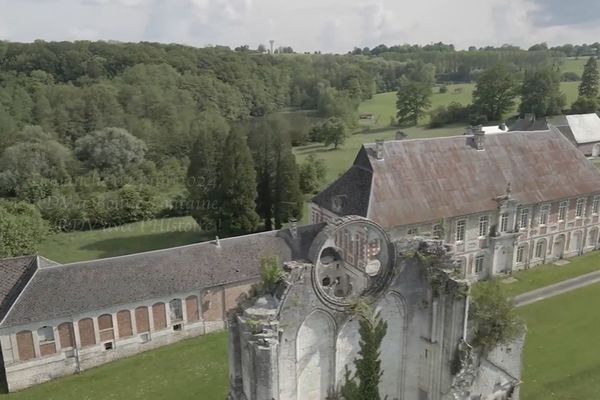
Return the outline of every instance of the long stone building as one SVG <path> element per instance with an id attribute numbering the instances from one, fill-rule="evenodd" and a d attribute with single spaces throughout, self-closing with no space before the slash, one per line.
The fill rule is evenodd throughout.
<path id="1" fill-rule="evenodd" d="M 409 235 L 420 235 L 439 238 L 449 245 L 465 276 L 474 280 L 524 269 L 565 257 L 580 255 L 598 247 L 600 222 L 600 171 L 553 126 L 546 130 L 487 134 L 476 128 L 461 136 L 426 139 L 381 141 L 363 146 L 349 170 L 313 199 L 310 210 L 312 223 L 321 222 L 343 215 L 360 215 L 381 224 L 393 238 Z"/>
<path id="2" fill-rule="evenodd" d="M 313 238 L 324 224 L 309 226 L 269 232 L 119 257 L 61 265 L 37 256 L 0 260 L 0 368 L 4 369 L 8 391 L 14 391 L 61 376 L 76 373 L 104 363 L 190 337 L 225 328 L 229 312 L 236 308 L 259 279 L 261 257 L 276 256 L 282 262 L 305 257 Z"/>

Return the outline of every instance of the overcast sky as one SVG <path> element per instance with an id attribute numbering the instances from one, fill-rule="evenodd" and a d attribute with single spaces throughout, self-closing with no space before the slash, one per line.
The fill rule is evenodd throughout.
<path id="1" fill-rule="evenodd" d="M 498 45 L 509 43 L 527 47 L 536 42 L 546 41 L 550 44 L 577 43 L 600 41 L 600 0 L 325 0 L 56 0 L 0 0 L 0 39 L 15 41 L 95 39 L 127 41 L 153 41 L 182 43 L 198 46 L 221 44 L 232 46 L 247 44 L 254 48 L 261 43 L 268 44 L 269 39 L 274 39 L 277 45 L 291 46 L 298 51 L 315 50 L 345 52 L 356 46 L 374 46 L 378 44 L 427 43 L 441 41 L 465 48 L 471 45 Z"/>

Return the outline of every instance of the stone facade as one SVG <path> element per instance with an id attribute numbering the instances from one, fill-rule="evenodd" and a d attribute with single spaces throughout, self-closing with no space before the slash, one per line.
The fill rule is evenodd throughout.
<path id="1" fill-rule="evenodd" d="M 456 389 L 458 377 L 451 369 L 459 346 L 466 341 L 468 305 L 468 282 L 453 277 L 454 267 L 440 241 L 392 240 L 379 225 L 363 218 L 349 217 L 334 220 L 315 238 L 308 261 L 299 260 L 286 263 L 287 278 L 273 295 L 267 294 L 257 299 L 232 319 L 230 326 L 230 400 L 323 400 L 336 392 L 344 381 L 346 367 L 353 371 L 353 361 L 358 353 L 358 318 L 352 311 L 352 305 L 359 299 L 370 304 L 388 322 L 388 330 L 382 344 L 381 357 L 383 374 L 379 392 L 390 399 L 421 400 L 487 399 L 496 392 L 516 400 L 520 373 L 520 348 L 515 348 L 513 353 L 515 363 L 495 364 L 496 370 L 482 368 L 490 362 L 486 357 L 464 366 L 471 371 L 470 379 L 462 379 L 463 395 Z M 503 383 L 490 388 L 483 383 L 490 379 Z M 429 265 L 426 259 L 436 260 Z"/>
<path id="2" fill-rule="evenodd" d="M 226 328 L 227 312 L 238 305 L 229 300 L 238 298 L 249 290 L 257 280 L 252 280 L 184 293 L 174 294 L 168 297 L 151 299 L 104 309 L 87 312 L 69 317 L 0 329 L 0 341 L 9 391 L 20 390 L 58 377 L 80 372 L 108 362 L 188 338 Z M 202 305 L 198 299 L 204 299 Z"/>
<path id="3" fill-rule="evenodd" d="M 310 220 L 314 223 L 332 220 L 349 212 L 357 212 L 381 224 L 392 237 L 423 236 L 442 239 L 450 248 L 465 277 L 474 280 L 507 274 L 566 257 L 576 256 L 599 248 L 600 234 L 600 173 L 558 131 L 545 132 L 515 132 L 492 134 L 474 134 L 472 138 L 464 137 L 388 142 L 364 146 L 349 172 L 316 197 L 310 205 Z M 445 165 L 465 163 L 464 171 L 446 172 Z M 419 161 L 423 164 L 409 163 L 407 159 Z M 541 158 L 536 164 L 530 161 L 535 157 Z M 506 153 L 506 159 L 498 156 L 500 152 Z M 495 146 L 486 147 L 492 139 Z M 537 149 L 549 154 L 536 154 Z M 470 162 L 474 171 L 467 171 Z"/>

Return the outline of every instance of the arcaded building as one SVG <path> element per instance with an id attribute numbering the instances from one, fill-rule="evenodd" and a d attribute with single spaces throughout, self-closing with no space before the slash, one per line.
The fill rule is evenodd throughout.
<path id="1" fill-rule="evenodd" d="M 362 146 L 350 170 L 315 197 L 311 205 L 311 223 L 326 221 L 341 215 L 358 215 L 366 217 L 382 225 L 392 238 L 412 235 L 439 238 L 451 247 L 454 257 L 462 267 L 463 274 L 470 279 L 479 279 L 523 269 L 593 250 L 598 247 L 600 222 L 600 172 L 558 129 L 551 127 L 546 130 L 487 134 L 478 128 L 460 136 L 428 139 L 383 141 Z"/>
<path id="2" fill-rule="evenodd" d="M 75 373 L 113 360 L 194 336 L 225 328 L 229 312 L 237 307 L 259 279 L 261 257 L 276 256 L 282 263 L 303 256 L 323 224 L 262 233 L 119 257 L 61 265 L 37 256 L 0 260 L 0 326 L 1 366 L 4 370 L 9 391 L 14 391 L 61 376 Z"/>

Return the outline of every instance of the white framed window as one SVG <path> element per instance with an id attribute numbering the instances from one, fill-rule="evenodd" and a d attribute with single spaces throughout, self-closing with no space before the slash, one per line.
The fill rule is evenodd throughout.
<path id="1" fill-rule="evenodd" d="M 500 231 L 503 232 L 507 232 L 508 230 L 508 214 L 505 213 L 501 215 L 501 222 L 500 227 L 501 225 Z"/>
<path id="2" fill-rule="evenodd" d="M 482 237 L 487 236 L 489 229 L 489 217 L 487 216 L 481 216 L 479 220 L 479 237 Z"/>
<path id="3" fill-rule="evenodd" d="M 49 342 L 53 342 L 55 341 L 53 328 L 51 327 L 45 326 L 40 328 L 39 328 L 37 332 L 38 334 L 38 339 L 40 343 Z"/>
<path id="4" fill-rule="evenodd" d="M 522 209 L 520 213 L 519 224 L 519 228 L 526 228 L 528 227 L 529 217 L 529 209 Z"/>
<path id="5" fill-rule="evenodd" d="M 598 214 L 600 201 L 600 196 L 595 196 L 593 197 L 592 206 L 592 213 L 594 214 Z"/>
<path id="6" fill-rule="evenodd" d="M 410 227 L 412 228 L 408 228 L 407 233 L 409 235 L 417 235 L 418 233 L 418 229 L 415 227 Z"/>
<path id="7" fill-rule="evenodd" d="M 583 198 L 579 198 L 581 199 L 577 199 L 576 206 L 576 217 L 583 217 L 585 203 L 585 199 Z"/>
<path id="8" fill-rule="evenodd" d="M 537 258 L 542 258 L 544 254 L 544 252 L 545 240 L 540 240 L 536 243 L 535 256 Z"/>
<path id="9" fill-rule="evenodd" d="M 546 225 L 548 222 L 550 209 L 550 205 L 548 204 L 543 204 L 540 210 L 540 225 Z"/>
<path id="10" fill-rule="evenodd" d="M 520 246 L 518 246 L 516 256 L 516 262 L 518 263 L 522 263 L 524 259 L 524 246 L 522 245 Z"/>
<path id="11" fill-rule="evenodd" d="M 559 221 L 564 221 L 566 218 L 567 209 L 568 205 L 568 201 L 561 201 L 559 205 L 559 211 L 558 215 Z"/>
<path id="12" fill-rule="evenodd" d="M 432 230 L 432 234 L 434 238 L 436 238 L 440 239 L 442 236 L 442 229 L 441 224 L 434 224 Z"/>
<path id="13" fill-rule="evenodd" d="M 476 256 L 475 263 L 475 273 L 480 274 L 483 270 L 485 257 L 484 254 L 479 254 L 481 255 Z"/>
<path id="14" fill-rule="evenodd" d="M 464 241 L 465 237 L 466 225 L 466 220 L 458 220 L 456 224 L 456 233 L 455 238 L 456 236 L 456 241 Z"/>

